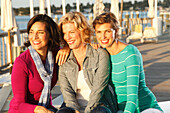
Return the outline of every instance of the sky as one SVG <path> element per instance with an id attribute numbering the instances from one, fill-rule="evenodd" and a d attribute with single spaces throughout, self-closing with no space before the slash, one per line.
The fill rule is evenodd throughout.
<path id="1" fill-rule="evenodd" d="M 13 9 L 14 8 L 25 7 L 29 7 L 29 0 L 12 0 Z M 50 0 L 52 6 L 53 4 L 58 7 L 61 6 L 62 2 L 62 0 Z M 95 2 L 95 0 L 78 0 L 81 2 L 79 3 L 87 4 L 89 2 L 91 4 Z M 77 1 L 75 0 L 65 0 L 67 5 L 69 3 L 71 5 L 75 2 Z M 34 2 L 34 7 L 39 6 L 39 0 L 33 0 Z M 105 2 L 109 3 L 112 1 L 110 0 L 103 0 L 104 3 L 107 3 Z M 134 2 L 135 0 L 123 0 L 126 1 L 130 1 Z M 142 0 L 136 0 L 138 1 L 144 1 Z M 118 0 L 120 1 L 122 0 Z"/>

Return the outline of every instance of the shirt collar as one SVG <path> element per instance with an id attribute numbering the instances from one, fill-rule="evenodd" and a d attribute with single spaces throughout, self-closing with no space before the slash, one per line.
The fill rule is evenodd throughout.
<path id="1" fill-rule="evenodd" d="M 94 55 L 93 50 L 92 52 L 93 47 L 91 46 L 89 45 L 91 44 L 87 44 L 86 47 L 86 57 L 93 57 Z M 70 60 L 75 58 L 74 55 L 73 51 L 71 49 L 70 54 L 68 59 Z"/>

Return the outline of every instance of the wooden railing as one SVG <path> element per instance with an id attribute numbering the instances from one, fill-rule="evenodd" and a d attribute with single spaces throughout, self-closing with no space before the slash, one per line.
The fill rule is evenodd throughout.
<path id="1" fill-rule="evenodd" d="M 148 26 L 148 25 L 153 26 L 152 24 L 153 18 L 131 18 L 127 17 L 123 19 L 122 24 L 122 28 L 124 28 L 124 32 L 122 34 L 130 35 L 132 31 L 133 33 L 134 31 L 134 26 L 137 24 L 141 24 L 143 28 L 143 29 Z"/>
<path id="2" fill-rule="evenodd" d="M 144 24 L 147 25 L 145 24 L 150 24 L 152 27 L 152 20 L 154 19 L 150 18 L 129 18 L 129 15 L 126 15 L 124 19 L 122 21 L 122 27 L 123 29 L 122 34 L 126 36 L 124 36 L 125 38 L 132 33 L 130 32 L 133 32 L 133 24 L 139 23 L 137 24 L 142 24 L 142 25 L 144 29 Z M 9 47 L 8 42 L 8 33 L 6 32 L 4 33 L 0 33 L 0 69 L 4 66 L 9 65 L 10 61 L 9 63 L 9 54 L 8 54 L 9 52 L 8 45 Z M 23 44 L 19 44 L 22 46 L 14 46 L 13 41 L 13 35 L 16 33 L 10 33 L 11 35 L 12 45 L 11 43 L 12 49 L 12 61 L 14 61 L 16 57 L 20 54 L 20 52 L 24 49 Z M 27 35 L 26 30 L 21 30 L 20 33 L 20 42 L 24 42 L 26 41 L 28 36 Z M 165 20 L 164 16 L 161 16 L 163 21 L 162 22 L 162 28 L 165 22 Z M 168 22 L 166 19 L 166 23 L 170 23 L 168 19 Z"/>
<path id="3" fill-rule="evenodd" d="M 9 44 L 8 33 L 6 32 L 2 33 L 0 33 L 0 69 L 4 67 L 9 65 L 10 64 L 10 60 L 9 51 L 10 51 Z M 18 55 L 19 57 L 20 52 L 24 50 L 25 49 L 23 43 L 24 42 L 27 40 L 27 35 L 26 30 L 20 30 L 20 34 L 19 43 L 20 46 L 14 46 L 14 41 L 13 37 L 16 33 L 15 32 L 11 32 L 10 34 L 11 40 L 11 46 L 12 56 L 12 60 L 13 62 Z"/>

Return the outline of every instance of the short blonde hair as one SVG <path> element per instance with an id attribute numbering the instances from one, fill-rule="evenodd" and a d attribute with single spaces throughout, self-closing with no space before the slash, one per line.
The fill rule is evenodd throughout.
<path id="1" fill-rule="evenodd" d="M 82 13 L 78 12 L 70 12 L 68 13 L 61 18 L 58 25 L 59 25 L 59 28 L 61 32 L 62 38 L 63 38 L 63 36 L 62 25 L 66 23 L 74 23 L 75 27 L 80 30 L 81 34 L 81 38 L 84 43 L 90 43 L 90 39 L 94 32 L 93 28 L 90 26 L 87 20 L 87 19 Z"/>

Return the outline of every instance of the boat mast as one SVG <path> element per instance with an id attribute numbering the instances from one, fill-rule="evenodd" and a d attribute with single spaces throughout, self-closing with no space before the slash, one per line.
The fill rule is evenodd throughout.
<path id="1" fill-rule="evenodd" d="M 30 17 L 31 19 L 34 15 L 34 9 L 33 0 L 30 0 Z"/>
<path id="2" fill-rule="evenodd" d="M 65 0 L 62 0 L 62 3 L 63 15 L 67 14 L 66 13 L 66 8 L 65 10 L 66 5 L 65 4 Z"/>
<path id="3" fill-rule="evenodd" d="M 122 21 L 123 9 L 123 0 L 121 0 L 121 10 L 120 23 L 120 27 L 122 27 Z"/>
<path id="4" fill-rule="evenodd" d="M 76 0 L 76 4 L 77 12 L 80 12 L 80 5 L 79 0 Z"/>

